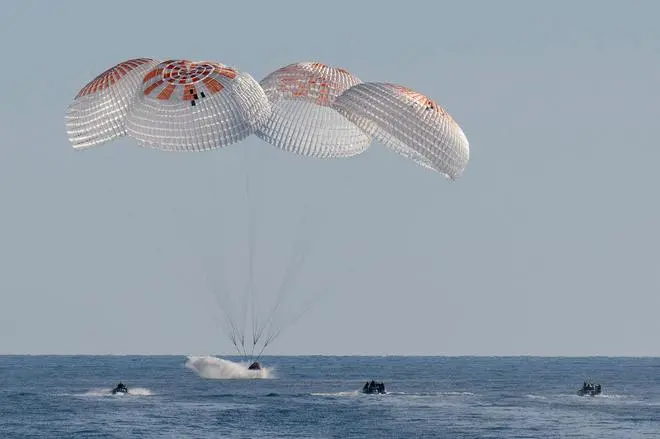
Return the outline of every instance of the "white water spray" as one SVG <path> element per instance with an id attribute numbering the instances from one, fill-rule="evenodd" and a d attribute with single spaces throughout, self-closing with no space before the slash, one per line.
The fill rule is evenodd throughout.
<path id="1" fill-rule="evenodd" d="M 264 367 L 260 370 L 248 370 L 249 364 L 245 363 L 239 363 L 211 356 L 188 356 L 185 367 L 193 371 L 202 378 L 211 379 L 263 379 L 274 378 L 273 369 Z"/>

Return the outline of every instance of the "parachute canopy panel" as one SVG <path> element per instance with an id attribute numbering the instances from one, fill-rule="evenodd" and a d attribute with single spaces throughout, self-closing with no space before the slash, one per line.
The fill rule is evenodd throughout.
<path id="1" fill-rule="evenodd" d="M 342 115 L 389 148 L 425 167 L 440 172 L 453 180 L 461 175 L 469 160 L 469 143 L 461 128 L 444 109 L 425 96 L 406 87 L 389 83 L 366 82 L 351 87 L 336 99 L 332 106 Z"/>
<path id="2" fill-rule="evenodd" d="M 272 112 L 266 123 L 258 128 L 256 135 L 265 141 L 283 150 L 301 155 L 323 158 L 337 158 L 354 156 L 365 151 L 371 143 L 372 138 L 338 113 L 331 106 L 335 99 L 348 88 L 362 81 L 344 69 L 332 67 L 319 63 L 309 62 L 302 62 L 288 65 L 269 74 L 260 83 L 271 104 Z"/>
<path id="3" fill-rule="evenodd" d="M 186 60 L 170 60 L 161 63 L 146 73 L 135 103 L 128 115 L 126 124 L 129 135 L 145 146 L 171 151 L 200 151 L 216 149 L 238 142 L 253 133 L 256 127 L 264 123 L 270 114 L 270 104 L 260 85 L 248 74 L 215 62 L 194 62 Z"/>
<path id="4" fill-rule="evenodd" d="M 68 137 L 73 147 L 77 149 L 95 146 L 126 135 L 125 120 L 140 87 L 144 74 L 160 62 L 149 58 L 137 58 L 122 62 L 100 74 L 82 88 L 68 108 L 66 116 L 66 128 Z"/>

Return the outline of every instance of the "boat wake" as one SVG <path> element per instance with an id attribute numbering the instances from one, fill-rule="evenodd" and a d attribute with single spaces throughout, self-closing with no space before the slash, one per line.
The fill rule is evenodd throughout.
<path id="1" fill-rule="evenodd" d="M 525 398 L 545 403 L 563 404 L 572 405 L 578 404 L 593 405 L 630 405 L 651 406 L 659 403 L 652 400 L 647 400 L 633 395 L 615 394 L 601 394 L 593 396 L 579 396 L 575 394 L 549 394 L 545 395 L 535 394 L 526 394 Z"/>
<path id="2" fill-rule="evenodd" d="M 118 397 L 125 396 L 129 397 L 134 396 L 151 396 L 154 394 L 150 389 L 138 387 L 130 388 L 127 394 L 118 393 L 114 395 L 112 393 L 112 387 L 107 388 L 99 388 L 91 389 L 87 391 L 82 393 L 74 394 L 74 396 L 93 397 Z"/>
<path id="3" fill-rule="evenodd" d="M 354 391 L 332 392 L 314 392 L 309 395 L 316 396 L 326 396 L 334 397 L 338 396 L 342 397 L 347 396 L 356 396 L 361 395 L 361 393 L 358 389 Z"/>

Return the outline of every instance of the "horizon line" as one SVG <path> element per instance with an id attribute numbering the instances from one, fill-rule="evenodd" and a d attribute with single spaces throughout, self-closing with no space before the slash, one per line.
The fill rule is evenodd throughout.
<path id="1" fill-rule="evenodd" d="M 336 358 L 343 357 L 368 358 L 383 357 L 416 358 L 556 358 L 576 359 L 587 358 L 602 358 L 651 359 L 660 358 L 660 355 L 606 355 L 602 354 L 582 355 L 553 355 L 531 354 L 267 354 L 259 358 L 289 357 L 293 358 L 306 357 Z M 197 357 L 212 356 L 220 358 L 242 358 L 242 355 L 234 354 L 193 354 L 171 353 L 106 353 L 102 354 L 98 353 L 93 354 L 87 353 L 0 353 L 0 357 L 104 357 Z"/>

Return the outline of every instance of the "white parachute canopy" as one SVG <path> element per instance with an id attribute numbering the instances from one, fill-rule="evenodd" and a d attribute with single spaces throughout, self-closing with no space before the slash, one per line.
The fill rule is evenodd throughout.
<path id="1" fill-rule="evenodd" d="M 95 146 L 126 135 L 125 120 L 140 87 L 144 74 L 160 62 L 149 58 L 137 58 L 124 61 L 107 70 L 96 77 L 82 88 L 68 108 L 66 116 L 66 128 L 68 137 L 73 147 L 77 149 Z"/>
<path id="2" fill-rule="evenodd" d="M 461 175 L 469 160 L 469 143 L 461 128 L 444 109 L 425 96 L 406 87 L 390 83 L 366 82 L 351 87 L 335 99 L 333 107 L 341 114 L 384 145 L 424 167 L 437 171 L 454 180 Z"/>
<path id="3" fill-rule="evenodd" d="M 331 106 L 335 99 L 348 88 L 361 82 L 359 78 L 344 69 L 332 67 L 317 62 L 301 62 L 288 65 L 267 75 L 260 83 L 271 104 L 272 110 L 270 118 L 256 130 L 256 135 L 265 141 L 283 150 L 301 155 L 322 158 L 340 158 L 353 156 L 363 152 L 370 146 L 372 138 L 335 111 Z"/>
<path id="4" fill-rule="evenodd" d="M 144 146 L 170 151 L 201 151 L 217 149 L 237 142 L 252 134 L 258 125 L 264 123 L 270 114 L 270 104 L 260 85 L 248 74 L 215 62 L 194 62 L 186 60 L 169 60 L 159 64 L 145 74 L 141 89 L 126 121 L 128 134 Z"/>

